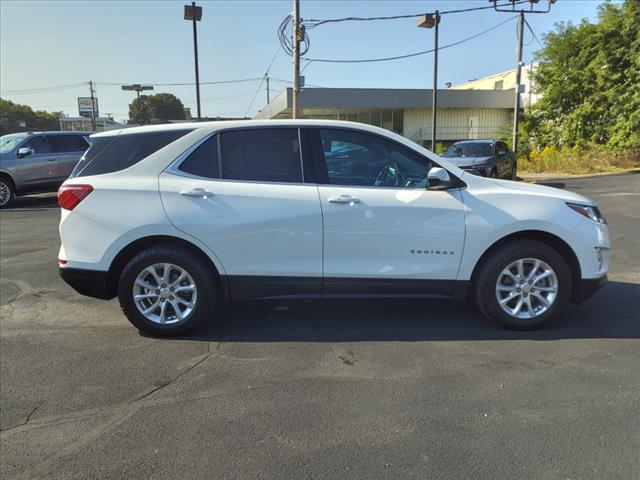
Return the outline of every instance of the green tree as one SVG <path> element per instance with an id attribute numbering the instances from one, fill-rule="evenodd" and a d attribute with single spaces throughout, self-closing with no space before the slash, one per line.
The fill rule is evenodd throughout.
<path id="1" fill-rule="evenodd" d="M 0 135 L 23 131 L 35 131 L 56 130 L 60 129 L 59 119 L 64 113 L 58 112 L 33 111 L 28 105 L 17 104 L 7 100 L 0 98 Z"/>
<path id="2" fill-rule="evenodd" d="M 146 124 L 151 122 L 155 123 L 170 120 L 181 120 L 185 119 L 184 105 L 177 97 L 169 93 L 161 93 L 147 96 L 138 99 L 137 97 L 129 106 L 129 118 L 131 123 Z"/>
<path id="3" fill-rule="evenodd" d="M 536 54 L 539 64 L 534 76 L 537 90 L 543 97 L 528 112 L 524 126 L 537 146 L 558 146 L 581 147 L 589 143 L 605 145 L 617 152 L 640 146 L 640 0 L 626 0 L 623 4 L 604 3 L 599 10 L 598 22 L 593 24 L 584 19 L 579 25 L 558 23 L 555 31 L 545 36 L 545 47 Z"/>

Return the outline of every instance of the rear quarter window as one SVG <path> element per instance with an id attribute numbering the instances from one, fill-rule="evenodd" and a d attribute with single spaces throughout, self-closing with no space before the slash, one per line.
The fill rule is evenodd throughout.
<path id="1" fill-rule="evenodd" d="M 192 131 L 192 129 L 185 129 L 131 134 L 120 134 L 116 136 L 96 137 L 91 139 L 91 145 L 72 173 L 71 177 L 79 177 L 112 173 L 128 168 Z"/>

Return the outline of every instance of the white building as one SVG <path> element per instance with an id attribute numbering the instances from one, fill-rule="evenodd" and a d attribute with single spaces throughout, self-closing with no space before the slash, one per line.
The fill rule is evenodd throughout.
<path id="1" fill-rule="evenodd" d="M 81 131 L 85 132 L 92 131 L 92 121 L 90 117 L 70 117 L 64 116 L 59 118 L 60 124 L 60 130 L 65 131 Z M 112 117 L 96 117 L 96 132 L 118 129 L 129 127 L 133 125 L 127 125 L 116 122 Z"/>
<path id="2" fill-rule="evenodd" d="M 363 89 L 341 88 L 304 88 L 300 100 L 303 118 L 350 120 L 379 126 L 396 132 L 421 144 L 426 144 L 431 138 L 432 89 Z M 475 90 L 450 89 L 438 91 L 438 103 L 436 140 L 449 143 L 456 140 L 498 137 L 511 122 L 514 102 L 514 90 Z M 288 88 L 255 116 L 260 119 L 275 118 L 290 118 L 292 110 L 292 89 Z"/>
<path id="3" fill-rule="evenodd" d="M 477 79 L 472 79 L 466 82 L 450 87 L 451 89 L 460 90 L 496 90 L 515 89 L 516 83 L 516 68 Z M 537 101 L 541 96 L 535 92 L 535 86 L 532 75 L 537 67 L 537 64 L 532 63 L 528 65 L 524 65 L 521 69 L 521 83 L 520 107 L 528 107 Z"/>

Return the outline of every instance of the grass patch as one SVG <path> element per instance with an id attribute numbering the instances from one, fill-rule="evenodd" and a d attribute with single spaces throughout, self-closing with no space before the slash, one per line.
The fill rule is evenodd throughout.
<path id="1" fill-rule="evenodd" d="M 555 173 L 576 174 L 605 173 L 640 168 L 640 149 L 631 149 L 619 154 L 615 154 L 595 146 L 591 146 L 583 149 L 574 149 L 570 148 L 558 149 L 554 147 L 546 147 L 541 151 L 531 151 L 527 157 L 519 157 L 518 162 L 518 171 L 528 173 Z"/>

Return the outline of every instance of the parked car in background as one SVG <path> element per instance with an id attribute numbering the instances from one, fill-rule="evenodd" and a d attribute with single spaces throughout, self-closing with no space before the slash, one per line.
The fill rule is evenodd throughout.
<path id="1" fill-rule="evenodd" d="M 160 336 L 181 334 L 213 315 L 214 302 L 255 299 L 425 296 L 434 295 L 473 300 L 487 318 L 510 329 L 535 328 L 554 317 L 567 301 L 580 302 L 595 292 L 607 279 L 610 243 L 607 225 L 593 200 L 561 189 L 474 176 L 407 139 L 383 129 L 357 123 L 320 120 L 266 120 L 159 125 L 104 132 L 92 136 L 90 148 L 59 192 L 61 246 L 58 259 L 61 277 L 81 294 L 107 299 L 118 296 L 125 315 L 138 329 Z"/>
<path id="2" fill-rule="evenodd" d="M 515 180 L 517 173 L 517 163 L 514 154 L 508 148 L 505 142 L 490 140 L 469 140 L 457 142 L 450 146 L 441 156 L 451 163 L 464 170 L 486 177 L 508 179 Z"/>
<path id="3" fill-rule="evenodd" d="M 16 196 L 32 193 L 55 191 L 69 176 L 89 145 L 89 136 L 92 132 L 67 132 L 54 131 L 50 132 L 23 132 L 0 136 L 0 208 L 9 206 Z"/>

